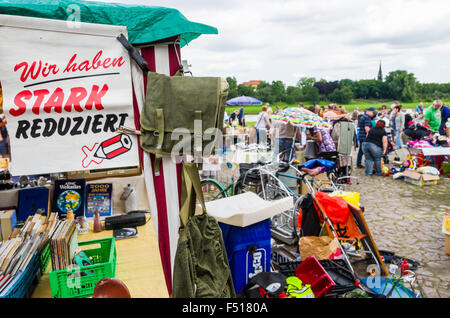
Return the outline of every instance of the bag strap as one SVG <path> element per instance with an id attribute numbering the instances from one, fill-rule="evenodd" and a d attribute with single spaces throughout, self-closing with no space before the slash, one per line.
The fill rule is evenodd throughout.
<path id="1" fill-rule="evenodd" d="M 157 146 L 157 150 L 155 154 L 155 165 L 154 169 L 155 173 L 155 176 L 160 176 L 160 167 L 162 156 L 162 147 L 164 139 L 164 112 L 162 108 L 157 108 L 156 111 L 157 129 L 156 133 L 158 137 Z"/>
<path id="2" fill-rule="evenodd" d="M 200 158 L 202 158 L 203 135 L 202 128 L 202 111 L 198 110 L 196 110 L 194 114 L 194 157 L 195 159 Z"/>
<path id="3" fill-rule="evenodd" d="M 180 216 L 180 229 L 185 228 L 188 222 L 190 217 L 194 216 L 195 213 L 196 201 L 198 199 L 202 207 L 202 214 L 206 214 L 206 209 L 200 179 L 197 167 L 195 163 L 183 163 L 182 172 L 182 186 Z"/>

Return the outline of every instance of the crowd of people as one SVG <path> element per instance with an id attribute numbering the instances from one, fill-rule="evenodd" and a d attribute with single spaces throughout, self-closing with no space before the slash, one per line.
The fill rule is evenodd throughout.
<path id="1" fill-rule="evenodd" d="M 375 165 L 375 175 L 381 175 L 381 163 L 382 159 L 387 153 L 390 146 L 394 149 L 399 149 L 412 140 L 419 140 L 431 135 L 438 134 L 445 136 L 450 137 L 450 122 L 449 118 L 450 112 L 448 107 L 440 100 L 435 100 L 430 106 L 424 109 L 422 101 L 413 111 L 403 111 L 402 106 L 399 102 L 392 104 L 390 110 L 384 105 L 378 113 L 375 108 L 371 107 L 358 117 L 357 123 L 358 127 L 358 139 L 360 147 L 358 152 L 356 164 L 358 168 L 365 168 L 366 175 L 372 175 L 373 171 L 372 166 Z M 362 157 L 365 156 L 365 166 L 362 166 Z"/>
<path id="2" fill-rule="evenodd" d="M 419 103 L 416 108 L 405 111 L 400 103 L 396 102 L 389 106 L 383 105 L 377 109 L 373 106 L 361 111 L 359 107 L 348 113 L 344 106 L 333 104 L 326 106 L 314 105 L 310 106 L 298 105 L 298 107 L 307 109 L 332 124 L 330 130 L 321 127 L 307 128 L 297 128 L 288 123 L 272 120 L 271 116 L 273 112 L 271 107 L 267 104 L 263 106 L 257 117 L 255 127 L 257 145 L 263 142 L 262 136 L 267 136 L 274 152 L 274 160 L 278 154 L 291 149 L 290 157 L 295 157 L 295 149 L 297 144 L 306 147 L 305 141 L 314 141 L 315 153 L 331 152 L 336 151 L 339 138 L 337 124 L 342 120 L 354 122 L 356 128 L 355 145 L 358 149 L 356 160 L 356 168 L 365 168 L 365 175 L 381 175 L 382 159 L 386 160 L 388 152 L 399 149 L 405 145 L 411 140 L 419 140 L 427 136 L 438 134 L 450 136 L 450 109 L 440 100 L 436 100 L 428 107 L 424 108 L 423 103 Z M 241 126 L 245 126 L 244 107 L 230 114 L 229 122 Z M 275 105 L 275 112 L 281 108 Z"/>

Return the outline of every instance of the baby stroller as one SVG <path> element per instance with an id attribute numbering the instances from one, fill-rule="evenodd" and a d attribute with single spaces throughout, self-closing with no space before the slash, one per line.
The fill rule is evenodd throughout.
<path id="1" fill-rule="evenodd" d="M 350 178 L 358 179 L 355 177 L 351 177 L 352 169 L 351 160 L 350 156 L 340 154 L 338 151 L 333 151 L 331 152 L 322 152 L 317 155 L 317 158 L 328 160 L 334 162 L 334 167 L 327 171 L 327 175 L 330 180 L 337 185 L 350 184 Z"/>
<path id="2" fill-rule="evenodd" d="M 388 133 L 387 134 L 387 149 L 385 155 L 382 156 L 383 161 L 385 164 L 389 164 L 389 159 L 388 155 L 392 152 L 394 152 L 396 156 L 395 155 L 394 161 L 400 161 L 400 158 L 398 154 L 397 155 L 397 151 L 395 148 L 395 143 L 392 137 L 392 134 Z"/>

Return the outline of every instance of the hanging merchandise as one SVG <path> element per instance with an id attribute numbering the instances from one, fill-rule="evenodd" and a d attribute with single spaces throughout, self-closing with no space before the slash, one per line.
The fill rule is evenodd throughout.
<path id="1" fill-rule="evenodd" d="M 141 133 L 140 144 L 145 151 L 156 155 L 156 159 L 160 161 L 163 155 L 182 158 L 184 154 L 194 156 L 195 162 L 201 162 L 203 156 L 208 157 L 218 149 L 222 149 L 222 140 L 221 136 L 225 109 L 225 103 L 228 93 L 228 84 L 218 77 L 183 77 L 177 76 L 171 77 L 149 71 L 148 76 L 146 100 L 140 117 Z M 159 166 L 158 161 L 155 165 L 155 174 L 159 175 Z"/>
<path id="2" fill-rule="evenodd" d="M 194 163 L 184 163 L 182 169 L 182 191 L 180 215 L 180 236 L 177 248 L 173 273 L 173 289 L 172 298 L 231 298 L 236 296 L 221 231 L 215 219 L 207 214 L 197 167 Z M 197 199 L 201 203 L 202 211 L 201 215 L 195 215 L 195 210 Z"/>

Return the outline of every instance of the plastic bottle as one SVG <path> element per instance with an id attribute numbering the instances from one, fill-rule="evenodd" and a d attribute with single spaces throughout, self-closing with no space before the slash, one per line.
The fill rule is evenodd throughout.
<path id="1" fill-rule="evenodd" d="M 408 272 L 409 266 L 407 262 L 405 258 L 401 264 L 401 276 L 407 275 L 406 274 L 407 270 Z"/>

